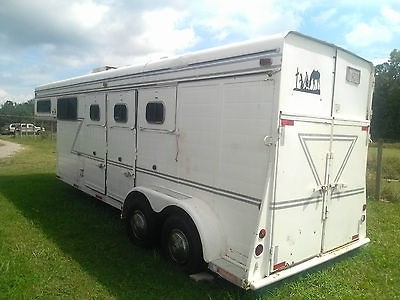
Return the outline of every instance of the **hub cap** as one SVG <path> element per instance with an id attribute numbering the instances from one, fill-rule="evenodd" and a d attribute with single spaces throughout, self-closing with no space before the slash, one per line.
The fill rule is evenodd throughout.
<path id="1" fill-rule="evenodd" d="M 186 236 L 181 230 L 177 229 L 173 229 L 170 233 L 168 241 L 168 249 L 171 257 L 173 261 L 179 264 L 184 264 L 187 262 L 189 254 L 189 243 Z"/>
<path id="2" fill-rule="evenodd" d="M 132 215 L 131 222 L 130 220 L 132 232 L 134 235 L 138 240 L 142 240 L 146 236 L 147 230 L 147 222 L 145 217 L 143 213 L 139 210 L 135 210 Z"/>

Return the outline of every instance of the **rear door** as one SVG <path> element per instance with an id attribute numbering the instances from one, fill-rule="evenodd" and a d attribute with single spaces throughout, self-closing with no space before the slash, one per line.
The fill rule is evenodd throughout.
<path id="1" fill-rule="evenodd" d="M 363 226 L 362 217 L 366 196 L 365 185 L 365 178 L 366 158 L 368 138 L 368 127 L 356 122 L 343 122 L 336 121 L 334 125 L 331 151 L 329 187 L 325 210 L 325 215 L 324 234 L 322 244 L 322 250 L 325 252 L 341 246 L 358 239 L 359 237 L 361 226 Z"/>
<path id="2" fill-rule="evenodd" d="M 321 243 L 323 232 L 323 221 L 322 214 L 326 195 L 321 191 L 328 181 L 327 165 L 331 139 L 331 120 L 286 119 L 282 117 L 281 121 L 276 180 L 275 200 L 272 206 L 273 214 L 272 242 L 273 260 L 271 266 L 271 272 L 300 262 L 318 255 L 321 250 Z"/>
<path id="3" fill-rule="evenodd" d="M 108 121 L 107 132 L 107 147 L 108 151 L 107 156 L 107 195 L 119 201 L 123 201 L 135 183 L 136 146 L 136 118 L 137 96 L 136 90 L 127 91 L 113 92 L 107 94 Z"/>
<path id="4" fill-rule="evenodd" d="M 273 262 L 271 266 L 271 272 L 299 263 L 308 259 L 344 245 L 358 239 L 363 225 L 362 217 L 365 200 L 365 183 L 366 151 L 368 140 L 368 123 L 322 119 L 290 118 L 286 119 L 282 117 L 281 121 L 276 180 L 275 200 L 272 206 L 273 212 L 273 233 L 272 240 Z"/>

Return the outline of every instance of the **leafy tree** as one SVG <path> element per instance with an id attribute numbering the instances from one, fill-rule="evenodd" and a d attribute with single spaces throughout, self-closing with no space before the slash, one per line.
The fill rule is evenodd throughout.
<path id="1" fill-rule="evenodd" d="M 400 50 L 395 49 L 391 52 L 389 61 L 376 66 L 375 79 L 375 88 L 373 100 L 373 115 L 371 127 L 372 137 L 373 139 L 382 138 L 388 140 L 400 141 Z"/>
<path id="2" fill-rule="evenodd" d="M 7 100 L 0 108 L 0 126 L 11 123 L 29 123 L 33 122 L 34 106 L 34 100 L 30 100 L 24 103 L 18 104 L 14 102 Z"/>

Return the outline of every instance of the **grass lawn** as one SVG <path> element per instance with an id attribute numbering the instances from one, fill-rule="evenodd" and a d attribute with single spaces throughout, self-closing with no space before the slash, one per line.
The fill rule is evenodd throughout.
<path id="1" fill-rule="evenodd" d="M 323 299 L 339 298 L 344 299 L 387 299 L 400 298 L 400 270 L 398 260 L 400 248 L 400 202 L 391 203 L 368 200 L 368 232 L 371 242 L 368 246 L 345 257 L 256 292 L 245 292 L 221 279 L 197 283 L 164 261 L 156 250 L 141 250 L 130 243 L 120 222 L 118 211 L 79 192 L 55 178 L 55 146 L 53 141 L 36 137 L 23 137 L 14 140 L 25 145 L 24 150 L 12 157 L 0 160 L 0 299 L 63 298 L 85 299 L 89 298 L 112 299 Z M 391 149 L 396 157 L 400 158 L 400 149 Z"/>

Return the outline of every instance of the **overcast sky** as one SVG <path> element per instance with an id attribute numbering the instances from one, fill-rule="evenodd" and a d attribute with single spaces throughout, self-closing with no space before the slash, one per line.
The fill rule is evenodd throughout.
<path id="1" fill-rule="evenodd" d="M 119 66 L 140 63 L 155 59 L 286 31 L 293 30 L 339 45 L 375 63 L 380 63 L 388 59 L 391 50 L 400 48 L 400 0 L 304 0 L 300 1 L 286 0 L 166 0 L 13 0 L 0 0 L 0 104 L 7 100 L 22 102 L 34 98 L 34 88 L 39 85 L 88 73 L 94 68 L 106 65 Z"/>

